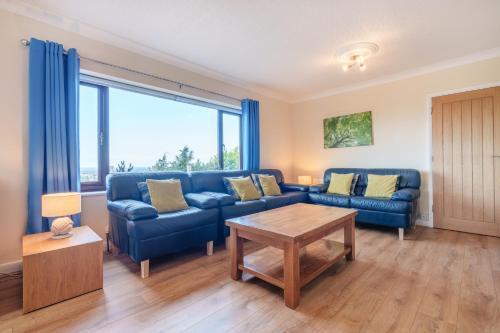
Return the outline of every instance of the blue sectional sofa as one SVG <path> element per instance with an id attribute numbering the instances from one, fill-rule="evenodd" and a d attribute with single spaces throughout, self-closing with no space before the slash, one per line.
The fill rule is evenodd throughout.
<path id="1" fill-rule="evenodd" d="M 355 221 L 367 223 L 399 228 L 399 236 L 402 240 L 404 233 L 404 229 L 409 229 L 415 224 L 421 181 L 420 174 L 417 170 L 411 169 L 370 169 L 348 168 L 329 168 L 324 173 L 324 184 L 319 186 L 311 186 L 309 190 L 309 198 L 312 203 L 357 209 L 358 213 Z M 364 193 L 367 185 L 367 174 L 386 175 L 399 175 L 399 182 L 397 190 L 390 199 L 364 197 Z M 332 173 L 352 173 L 360 175 L 356 186 L 354 190 L 355 195 L 351 196 L 338 195 L 326 193 Z"/>
<path id="2" fill-rule="evenodd" d="M 119 173 L 107 176 L 107 194 L 109 217 L 109 231 L 112 242 L 120 251 L 128 254 L 134 262 L 140 263 L 143 277 L 148 276 L 149 259 L 184 250 L 193 247 L 203 246 L 217 240 L 223 240 L 228 234 L 228 228 L 223 224 L 226 219 L 250 214 L 295 203 L 308 201 L 308 186 L 285 183 L 281 171 L 274 169 L 264 169 L 254 173 L 271 174 L 275 176 L 283 194 L 275 197 L 263 197 L 258 200 L 244 202 L 238 201 L 232 196 L 228 194 L 223 182 L 223 177 L 249 176 L 252 172 L 246 171 L 214 171 L 186 173 L 182 172 Z M 183 193 L 189 208 L 178 212 L 159 214 L 154 207 L 142 201 L 141 195 L 137 186 L 137 182 L 143 182 L 147 179 L 180 179 Z"/>

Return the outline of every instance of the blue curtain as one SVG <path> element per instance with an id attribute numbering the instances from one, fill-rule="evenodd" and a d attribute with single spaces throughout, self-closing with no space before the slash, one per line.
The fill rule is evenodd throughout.
<path id="1" fill-rule="evenodd" d="M 79 193 L 79 134 L 78 117 L 79 95 L 79 58 L 75 49 L 69 49 L 66 55 L 62 45 L 52 42 L 46 42 L 31 38 L 29 52 L 29 150 L 28 216 L 27 233 L 35 233 L 49 230 L 49 221 L 41 216 L 41 195 L 47 193 L 75 191 Z M 79 215 L 72 218 L 77 226 L 79 224 Z"/>
<path id="2" fill-rule="evenodd" d="M 243 169 L 248 170 L 256 170 L 260 169 L 260 142 L 259 119 L 259 102 L 251 99 L 245 99 L 241 101 L 242 111 L 242 140 L 243 148 L 242 146 L 243 160 Z"/>

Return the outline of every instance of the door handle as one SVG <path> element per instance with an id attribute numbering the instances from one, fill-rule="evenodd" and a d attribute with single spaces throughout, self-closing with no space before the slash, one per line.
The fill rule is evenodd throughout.
<path id="1" fill-rule="evenodd" d="M 498 158 L 500 158 L 500 155 L 493 155 L 493 157 Z"/>

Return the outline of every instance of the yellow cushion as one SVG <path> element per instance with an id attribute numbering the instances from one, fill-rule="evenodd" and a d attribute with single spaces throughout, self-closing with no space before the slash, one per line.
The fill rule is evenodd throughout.
<path id="1" fill-rule="evenodd" d="M 328 193 L 345 195 L 349 195 L 350 193 L 351 186 L 354 175 L 353 173 L 346 174 L 342 174 L 332 173 L 330 183 L 327 192 Z"/>
<path id="2" fill-rule="evenodd" d="M 396 185 L 398 177 L 397 175 L 380 175 L 368 174 L 368 183 L 365 194 L 366 197 L 381 197 L 390 198 L 396 189 Z"/>
<path id="3" fill-rule="evenodd" d="M 263 192 L 265 196 L 278 196 L 282 194 L 279 186 L 277 183 L 275 176 L 271 175 L 259 175 L 259 181 Z"/>
<path id="4" fill-rule="evenodd" d="M 229 179 L 233 187 L 240 197 L 242 201 L 247 201 L 260 199 L 260 195 L 257 190 L 253 182 L 250 177 L 246 177 L 242 178 L 233 178 Z"/>
<path id="5" fill-rule="evenodd" d="M 158 211 L 159 213 L 163 213 L 176 211 L 185 209 L 189 208 L 183 196 L 181 184 L 180 180 L 174 179 L 163 180 L 159 180 L 147 179 L 146 181 L 150 195 L 152 204 Z"/>

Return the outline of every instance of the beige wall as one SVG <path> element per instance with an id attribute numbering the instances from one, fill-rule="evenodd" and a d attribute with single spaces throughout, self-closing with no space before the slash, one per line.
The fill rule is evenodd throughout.
<path id="1" fill-rule="evenodd" d="M 257 94 L 227 83 L 212 79 L 136 54 L 114 47 L 23 17 L 0 10 L 0 44 L 2 48 L 0 66 L 0 99 L 1 103 L 0 116 L 0 150 L 2 154 L 0 160 L 0 264 L 19 260 L 21 256 L 21 238 L 25 230 L 27 185 L 27 66 L 28 49 L 20 45 L 20 39 L 32 37 L 57 41 L 68 47 L 76 47 L 80 53 L 85 56 L 155 74 L 240 98 L 248 97 L 259 100 L 261 104 L 261 162 L 263 167 L 274 167 L 282 169 L 286 176 L 291 175 L 291 126 L 289 114 L 289 104 Z M 104 195 L 84 196 L 82 204 L 82 222 L 89 225 L 102 235 L 107 221 Z M 178 90 L 168 84 L 97 65 L 82 60 L 81 68 L 166 89 Z M 186 93 L 195 94 L 192 92 L 181 90 Z"/>
<path id="2" fill-rule="evenodd" d="M 0 67 L 0 135 L 0 156 L 0 264 L 19 260 L 21 256 L 21 242 L 26 220 L 27 166 L 27 60 L 28 50 L 19 43 L 20 38 L 34 37 L 58 41 L 68 47 L 76 47 L 82 55 L 156 74 L 241 98 L 246 97 L 257 99 L 261 102 L 261 159 L 263 167 L 274 167 L 282 169 L 288 180 L 294 180 L 299 175 L 308 173 L 319 179 L 326 167 L 402 167 L 419 169 L 423 175 L 423 189 L 422 211 L 424 215 L 429 215 L 430 130 L 430 117 L 428 103 L 430 95 L 455 89 L 490 83 L 500 82 L 500 58 L 490 60 L 346 93 L 290 105 L 286 103 L 250 92 L 242 88 L 187 71 L 99 42 L 29 19 L 0 10 L 0 44 L 2 48 Z M 324 149 L 322 122 L 325 117 L 364 111 L 373 110 L 374 134 L 374 146 L 336 149 Z M 104 195 L 85 195 L 82 204 L 82 223 L 89 225 L 102 235 L 107 221 Z M 171 90 L 178 89 L 157 81 L 82 61 L 82 68 L 88 70 Z"/>
<path id="3" fill-rule="evenodd" d="M 497 58 L 399 81 L 371 87 L 355 91 L 303 102 L 292 105 L 292 115 L 293 177 L 300 175 L 312 175 L 317 178 L 322 178 L 323 172 L 327 167 L 376 167 L 415 168 L 422 172 L 423 179 L 421 209 L 423 220 L 429 215 L 430 178 L 431 148 L 431 124 L 429 104 L 430 96 L 447 91 L 480 85 L 500 82 L 500 58 Z M 323 149 L 323 119 L 333 116 L 353 113 L 372 110 L 374 142 L 373 146 L 330 149 Z"/>

